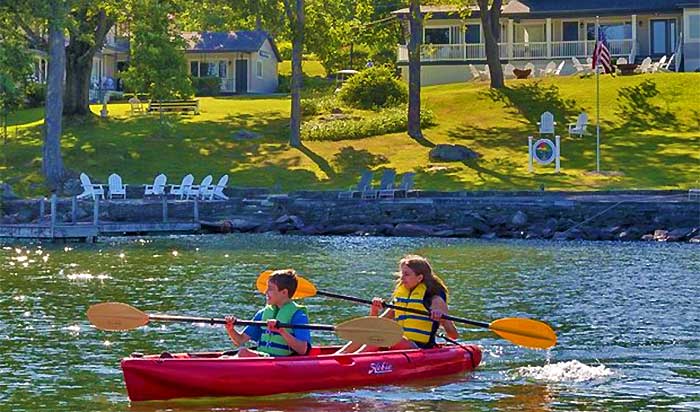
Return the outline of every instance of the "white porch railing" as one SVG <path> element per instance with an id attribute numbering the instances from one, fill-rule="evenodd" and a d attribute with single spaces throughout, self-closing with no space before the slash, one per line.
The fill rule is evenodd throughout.
<path id="1" fill-rule="evenodd" d="M 542 59 L 552 58 L 587 57 L 591 55 L 595 45 L 595 41 L 561 41 L 552 43 L 542 42 L 516 43 L 499 43 L 500 56 L 502 59 L 519 60 Z M 421 61 L 427 62 L 434 61 L 480 60 L 486 59 L 485 44 L 427 44 L 421 46 Z M 628 56 L 632 51 L 634 43 L 633 39 L 624 39 L 622 40 L 607 40 L 608 46 L 611 54 L 617 56 Z M 407 45 L 398 45 L 398 62 L 408 62 L 408 57 Z"/>

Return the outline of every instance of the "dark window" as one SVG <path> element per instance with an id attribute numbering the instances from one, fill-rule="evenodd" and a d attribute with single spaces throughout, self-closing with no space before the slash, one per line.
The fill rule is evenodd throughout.
<path id="1" fill-rule="evenodd" d="M 470 44 L 477 44 L 481 43 L 480 34 L 480 25 L 476 24 L 466 24 L 465 27 L 465 43 Z"/>
<path id="2" fill-rule="evenodd" d="M 563 41 L 578 41 L 578 22 L 563 22 Z"/>
<path id="3" fill-rule="evenodd" d="M 190 72 L 192 77 L 200 77 L 199 72 L 199 62 L 197 61 L 191 61 L 190 64 Z"/>
<path id="4" fill-rule="evenodd" d="M 449 28 L 425 28 L 425 39 L 424 44 L 449 44 Z"/>

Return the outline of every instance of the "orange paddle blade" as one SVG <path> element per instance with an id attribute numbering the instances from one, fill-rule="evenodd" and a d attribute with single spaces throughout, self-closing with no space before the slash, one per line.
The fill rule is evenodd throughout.
<path id="1" fill-rule="evenodd" d="M 500 336 L 518 345 L 530 348 L 539 349 L 546 349 L 555 345 L 557 341 L 556 335 L 550 326 L 542 322 L 525 318 L 502 318 L 490 323 L 489 329 Z"/>
<path id="2" fill-rule="evenodd" d="M 297 275 L 297 280 L 298 284 L 293 299 L 300 299 L 315 296 L 317 292 L 316 287 L 309 281 L 301 276 Z M 256 287 L 258 291 L 262 293 L 266 293 L 267 288 L 267 284 L 270 276 L 273 272 L 273 270 L 268 270 L 261 272 L 256 281 Z"/>
<path id="3" fill-rule="evenodd" d="M 149 318 L 147 314 L 127 304 L 114 302 L 107 302 L 90 306 L 87 312 L 87 316 L 90 322 L 98 329 L 109 331 L 122 331 L 134 329 L 145 325 L 149 322 Z"/>

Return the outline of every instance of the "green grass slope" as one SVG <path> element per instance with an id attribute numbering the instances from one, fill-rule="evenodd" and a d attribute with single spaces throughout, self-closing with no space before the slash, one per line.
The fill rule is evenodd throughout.
<path id="1" fill-rule="evenodd" d="M 589 125 L 589 135 L 582 138 L 568 138 L 565 127 L 584 109 L 595 123 L 595 79 L 572 77 L 507 82 L 509 88 L 501 93 L 492 92 L 485 83 L 466 83 L 424 87 L 423 104 L 435 113 L 438 125 L 424 131 L 424 140 L 417 141 L 402 133 L 338 142 L 307 142 L 299 149 L 287 146 L 289 102 L 288 96 L 260 96 L 200 98 L 201 116 L 169 116 L 164 130 L 157 115 L 130 115 L 128 104 L 109 104 L 109 117 L 80 123 L 67 121 L 61 145 L 66 168 L 87 173 L 102 183 L 112 171 L 121 174 L 127 184 L 149 183 L 160 172 L 166 173 L 171 184 L 192 172 L 198 180 L 207 174 L 229 173 L 231 186 L 275 186 L 282 190 L 346 188 L 356 183 L 361 169 L 395 168 L 398 173 L 415 171 L 417 188 L 438 190 L 537 189 L 543 184 L 547 189 L 583 190 L 602 189 L 663 189 L 697 187 L 700 176 L 700 108 L 697 97 L 700 73 L 665 73 L 624 77 L 601 76 L 601 170 L 612 173 L 592 174 L 596 167 L 595 125 Z M 23 110 L 10 117 L 9 137 L 0 154 L 0 177 L 22 194 L 44 194 L 41 173 L 41 145 L 42 109 Z M 562 135 L 562 172 L 555 175 L 553 166 L 537 166 L 532 174 L 527 170 L 527 135 L 536 135 L 538 116 L 547 109 L 555 114 L 557 133 Z M 449 163 L 431 162 L 427 156 L 431 146 L 441 143 L 463 144 L 481 155 L 477 161 Z M 261 134 L 259 138 L 241 141 L 233 137 L 241 128 Z M 651 82 L 658 95 L 638 87 L 645 81 Z M 97 114 L 101 106 L 93 106 Z"/>

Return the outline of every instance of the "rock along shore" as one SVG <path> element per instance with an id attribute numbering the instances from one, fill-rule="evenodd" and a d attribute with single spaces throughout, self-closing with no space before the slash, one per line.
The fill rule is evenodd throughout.
<path id="1" fill-rule="evenodd" d="M 338 191 L 301 191 L 284 194 L 270 194 L 266 189 L 228 189 L 230 199 L 225 201 L 198 201 L 195 208 L 194 202 L 168 199 L 165 214 L 168 221 L 192 221 L 196 216 L 205 229 L 220 232 L 276 232 L 289 234 L 322 235 L 430 236 L 438 237 L 511 238 L 569 240 L 645 240 L 690 242 L 700 244 L 700 199 L 689 199 L 687 191 L 548 192 L 538 191 L 420 192 L 406 198 L 386 199 L 338 199 Z M 99 207 L 99 222 L 160 222 L 164 216 L 162 199 L 129 198 L 125 200 L 101 200 Z M 46 221 L 46 216 L 40 216 L 40 200 L 3 200 L 1 224 L 37 223 Z M 74 212 L 71 199 L 62 198 L 57 203 L 57 222 L 71 222 L 74 216 L 77 222 L 93 222 L 93 200 L 80 200 Z M 46 200 L 43 211 L 49 211 Z M 135 192 L 128 195 L 135 197 L 139 194 Z"/>

